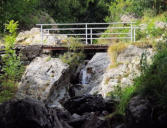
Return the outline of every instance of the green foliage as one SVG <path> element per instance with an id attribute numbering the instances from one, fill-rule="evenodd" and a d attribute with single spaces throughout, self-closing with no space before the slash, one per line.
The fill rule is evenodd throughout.
<path id="1" fill-rule="evenodd" d="M 166 32 L 166 28 L 160 28 L 156 27 L 156 23 L 161 22 L 166 22 L 167 20 L 166 16 L 167 14 L 166 12 L 162 14 L 151 18 L 148 16 L 142 16 L 144 17 L 135 24 L 138 26 L 141 24 L 145 24 L 145 29 L 143 30 L 141 29 L 137 30 L 136 37 L 137 41 L 138 40 L 149 38 L 154 39 L 161 36 Z"/>
<path id="2" fill-rule="evenodd" d="M 64 53 L 64 54 L 59 56 L 59 57 L 63 62 L 68 64 L 70 67 L 74 67 L 79 65 L 85 58 L 85 56 L 83 52 L 83 47 L 84 47 L 83 43 L 79 42 L 81 41 L 75 38 L 71 37 L 72 38 L 68 38 L 66 46 L 68 47 L 68 52 Z"/>
<path id="3" fill-rule="evenodd" d="M 68 64 L 70 67 L 74 67 L 78 65 L 84 60 L 85 56 L 83 53 L 83 52 L 76 53 L 74 52 L 66 52 L 68 53 L 64 53 L 64 55 L 60 55 L 59 57 L 63 62 Z"/>
<path id="4" fill-rule="evenodd" d="M 109 6 L 109 12 L 110 12 L 109 16 L 107 16 L 105 20 L 108 22 L 116 21 L 120 20 L 121 15 L 127 12 L 126 10 L 128 6 L 129 8 L 131 6 L 131 2 L 128 0 L 114 0 L 116 1 L 111 1 L 110 5 Z"/>
<path id="5" fill-rule="evenodd" d="M 147 55 L 146 51 L 143 53 L 142 53 L 140 61 L 140 68 L 142 73 L 146 70 L 147 70 L 149 65 L 148 64 L 147 59 Z"/>
<path id="6" fill-rule="evenodd" d="M 0 75 L 0 82 L 1 84 L 0 89 L 1 87 L 0 94 L 0 98 L 4 99 L 3 98 L 3 96 L 9 95 L 9 97 L 14 94 L 14 90 L 16 90 L 16 87 L 17 83 L 20 79 L 24 69 L 23 68 L 21 65 L 20 59 L 19 58 L 16 54 L 14 48 L 14 46 L 16 38 L 16 30 L 18 26 L 18 22 L 14 22 L 13 20 L 8 23 L 10 24 L 6 24 L 6 30 L 10 31 L 9 32 L 9 35 L 6 35 L 4 41 L 5 39 L 5 54 L 2 59 L 3 63 L 3 67 L 2 68 L 3 74 Z"/>
<path id="7" fill-rule="evenodd" d="M 121 114 L 125 114 L 125 110 L 131 97 L 132 97 L 135 91 L 136 86 L 135 88 L 135 86 L 131 86 L 124 88 L 121 92 L 120 98 L 120 102 L 117 107 L 117 110 L 116 111 Z"/>
<path id="8" fill-rule="evenodd" d="M 0 31 L 3 31 L 4 29 L 4 24 L 11 20 L 12 19 L 16 20 L 14 21 L 19 21 L 21 29 L 22 28 L 29 28 L 29 25 L 33 23 L 32 22 L 33 20 L 31 18 L 32 14 L 37 13 L 38 9 L 37 8 L 39 5 L 40 1 L 38 0 L 2 0 L 1 3 L 2 6 L 0 7 L 1 11 L 0 16 L 0 25 L 1 23 Z"/>
<path id="9" fill-rule="evenodd" d="M 41 2 L 43 6 L 48 12 L 56 21 L 57 22 L 94 22 L 103 22 L 106 15 L 107 17 L 108 13 L 108 8 L 107 4 L 109 0 L 42 0 Z"/>
<path id="10" fill-rule="evenodd" d="M 132 3 L 131 12 L 133 12 L 139 16 L 143 16 L 144 12 L 149 11 L 147 10 L 152 10 L 156 12 L 156 14 L 157 14 L 167 9 L 166 7 L 166 3 L 167 4 L 165 0 L 132 0 Z"/>
<path id="11" fill-rule="evenodd" d="M 117 85 L 114 89 L 114 91 L 109 93 L 108 96 L 111 97 L 111 98 L 116 100 L 120 102 L 116 105 L 116 113 L 123 114 L 123 115 L 125 114 L 125 110 L 128 104 L 128 102 L 133 95 L 135 91 L 136 87 L 134 86 L 128 86 L 124 88 L 120 88 L 122 87 L 119 85 Z"/>
<path id="12" fill-rule="evenodd" d="M 106 17 L 106 21 L 108 22 L 115 21 L 119 21 L 121 16 L 124 14 L 132 14 L 138 17 L 142 17 L 142 16 L 146 15 L 150 17 L 152 17 L 158 14 L 162 13 L 162 12 L 167 10 L 167 4 L 166 0 L 113 0 L 115 1 L 111 1 L 109 5 L 109 12 L 110 12 L 109 16 Z"/>
<path id="13" fill-rule="evenodd" d="M 79 48 L 81 50 L 82 50 L 84 46 L 82 42 L 81 44 L 81 41 L 75 38 L 70 37 L 68 40 L 68 44 L 67 45 L 70 51 L 75 51 Z"/>
<path id="14" fill-rule="evenodd" d="M 153 98 L 153 99 L 157 104 L 158 105 L 162 106 L 162 108 L 167 108 L 166 98 L 167 94 L 166 95 L 167 87 L 167 52 L 167 45 L 165 44 L 164 46 L 160 48 L 157 54 L 155 55 L 153 60 L 153 64 L 148 67 L 140 77 L 136 79 L 135 84 L 137 87 L 136 93 L 137 92 L 139 94 L 144 96 L 148 98 Z"/>

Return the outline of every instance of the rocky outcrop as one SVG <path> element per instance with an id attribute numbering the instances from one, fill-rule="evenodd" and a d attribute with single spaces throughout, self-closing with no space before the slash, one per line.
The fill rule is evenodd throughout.
<path id="1" fill-rule="evenodd" d="M 125 115 L 126 120 L 126 124 L 128 128 L 166 128 L 167 126 L 167 121 L 166 123 L 167 118 L 167 114 L 166 111 L 164 111 L 162 107 L 160 108 L 153 100 L 147 99 L 141 96 L 134 96 L 129 102 L 128 106 L 126 110 L 126 117 Z"/>
<path id="2" fill-rule="evenodd" d="M 123 51 L 118 55 L 117 60 L 118 66 L 116 67 L 108 68 L 106 72 L 103 75 L 103 79 L 100 86 L 101 88 L 102 89 L 98 92 L 104 96 L 102 97 L 107 97 L 107 94 L 110 92 L 114 91 L 115 87 L 119 86 L 119 87 L 123 88 L 127 86 L 134 84 L 133 83 L 134 78 L 135 78 L 140 75 L 140 64 L 142 55 L 145 56 L 147 56 L 147 60 L 148 64 L 151 63 L 151 58 L 154 54 L 153 50 L 150 48 L 145 49 L 143 48 L 138 48 L 137 46 L 131 45 L 130 45 Z"/>
<path id="3" fill-rule="evenodd" d="M 80 112 L 83 114 L 75 114 L 77 113 L 71 114 L 65 110 L 54 108 L 49 108 L 43 103 L 37 100 L 26 98 L 27 99 L 9 101 L 0 105 L 0 127 L 3 128 L 111 128 L 111 126 L 115 126 L 112 128 L 114 128 L 119 125 L 115 125 L 114 121 L 117 120 L 116 122 L 118 122 L 121 120 L 119 116 L 114 117 L 111 121 L 109 117 L 107 117 L 109 113 L 106 111 L 100 111 L 96 109 L 90 111 L 89 106 L 88 108 L 87 106 L 88 110 L 87 112 L 85 107 L 84 112 Z M 88 96 L 90 97 L 94 97 L 94 99 L 92 100 L 99 101 L 99 97 L 93 96 Z M 83 107 L 89 105 L 85 102 L 81 104 Z M 111 107 L 109 103 L 107 108 Z M 75 103 L 77 103 L 77 99 L 76 97 Z M 78 100 L 78 104 L 80 104 L 80 100 Z M 101 106 L 99 103 L 95 105 L 97 105 Z M 100 103 L 103 102 L 104 104 L 104 101 L 100 101 Z M 104 100 L 102 99 L 100 98 L 100 100 Z"/>
<path id="4" fill-rule="evenodd" d="M 26 70 L 23 76 L 19 85 L 17 96 L 18 98 L 22 98 L 29 97 L 42 101 L 46 102 L 49 104 L 59 106 L 61 107 L 60 102 L 61 102 L 66 98 L 68 97 L 68 91 L 70 84 L 69 80 L 70 82 L 69 66 L 63 63 L 60 59 L 56 58 L 52 58 L 49 56 L 41 56 L 43 57 L 38 57 L 33 60 L 26 68 Z"/>
<path id="5" fill-rule="evenodd" d="M 65 115 L 62 111 L 54 109 L 47 108 L 46 105 L 41 102 L 35 100 L 29 99 L 25 99 L 23 100 L 16 100 L 10 101 L 0 105 L 0 128 L 72 128 L 72 127 L 68 125 L 66 121 L 64 119 L 63 115 Z"/>
<path id="6" fill-rule="evenodd" d="M 127 123 L 129 128 L 148 128 L 150 126 L 151 122 L 151 116 L 152 112 L 151 105 L 148 100 L 143 98 L 139 96 L 135 96 L 137 97 L 132 98 L 129 103 L 128 106 L 126 113 L 127 117 Z"/>
<path id="7" fill-rule="evenodd" d="M 19 32 L 21 33 L 19 33 L 16 39 L 16 43 L 18 44 L 27 45 L 55 45 L 59 43 L 64 41 L 67 37 L 67 36 L 56 35 L 52 35 L 46 36 L 45 32 L 44 31 L 45 36 L 43 36 L 43 43 L 41 40 L 41 36 L 40 29 L 38 28 L 33 28 L 29 31 Z"/>
<path id="8" fill-rule="evenodd" d="M 159 22 L 156 22 L 155 24 L 155 28 L 166 29 L 167 27 L 167 23 L 165 22 L 161 22 L 163 21 Z"/>
<path id="9" fill-rule="evenodd" d="M 122 88 L 132 85 L 133 83 L 134 78 L 135 78 L 140 75 L 141 67 L 140 69 L 141 60 L 142 56 L 147 58 L 147 63 L 150 64 L 151 62 L 151 58 L 154 54 L 154 52 L 152 48 L 140 48 L 137 46 L 133 45 L 129 45 L 128 47 L 123 50 L 118 55 L 116 60 L 118 65 L 114 67 L 111 67 L 112 63 L 110 60 L 110 58 L 107 53 L 96 53 L 95 55 L 88 63 L 85 67 L 85 69 L 89 78 L 88 84 L 78 86 L 78 88 L 74 88 L 76 96 L 81 96 L 84 94 L 102 94 L 103 97 L 106 98 L 110 92 L 114 91 L 117 86 L 118 86 Z"/>
<path id="10" fill-rule="evenodd" d="M 133 22 L 137 20 L 137 19 L 134 15 L 130 14 L 132 15 L 128 14 L 130 15 L 125 14 L 127 15 L 122 15 L 120 19 L 121 19 L 121 22 L 126 22 L 124 23 L 129 22 Z"/>
<path id="11" fill-rule="evenodd" d="M 15 49 L 18 55 L 20 55 L 20 60 L 24 63 L 22 64 L 26 65 L 30 64 L 31 61 L 37 57 L 39 57 L 42 53 L 42 46 L 40 45 L 35 45 L 23 46 L 17 45 L 16 44 Z"/>

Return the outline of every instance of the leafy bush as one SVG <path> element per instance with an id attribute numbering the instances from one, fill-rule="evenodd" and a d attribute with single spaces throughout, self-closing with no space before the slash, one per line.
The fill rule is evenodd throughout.
<path id="1" fill-rule="evenodd" d="M 128 102 L 133 95 L 135 91 L 135 88 L 137 87 L 133 86 L 128 86 L 124 88 L 120 88 L 122 87 L 119 85 L 117 85 L 114 89 L 114 91 L 108 93 L 107 96 L 108 96 L 113 99 L 119 102 L 118 103 L 116 106 L 116 113 L 121 114 L 125 115 L 123 114 L 125 114 L 125 110 L 127 106 Z"/>
<path id="2" fill-rule="evenodd" d="M 71 37 L 69 38 L 68 39 L 68 44 L 67 45 L 70 51 L 74 51 L 74 52 L 79 48 L 81 51 L 83 49 L 84 45 L 85 44 L 81 43 L 81 41 L 75 38 Z"/>
<path id="3" fill-rule="evenodd" d="M 85 56 L 83 52 L 83 49 L 84 45 L 80 42 L 81 41 L 75 38 L 71 37 L 72 38 L 68 38 L 66 46 L 68 47 L 68 52 L 64 53 L 64 54 L 59 56 L 59 57 L 63 62 L 68 64 L 70 67 L 74 67 L 78 65 L 84 60 Z"/>
<path id="4" fill-rule="evenodd" d="M 108 13 L 108 5 L 107 7 L 108 0 L 41 0 L 42 5 L 49 14 L 54 18 L 56 22 L 64 22 L 62 23 L 69 22 L 103 22 L 106 15 L 107 17 Z"/>
<path id="5" fill-rule="evenodd" d="M 74 67 L 78 65 L 84 60 L 85 56 L 83 53 L 83 52 L 76 53 L 74 52 L 66 52 L 68 53 L 64 53 L 64 55 L 60 55 L 59 57 L 63 62 L 68 64 L 70 67 Z"/>
<path id="6" fill-rule="evenodd" d="M 6 30 L 8 30 L 10 34 L 5 36 L 5 54 L 2 59 L 3 63 L 3 67 L 2 68 L 3 74 L 0 75 L 0 80 L 1 84 L 0 89 L 0 98 L 3 98 L 3 96 L 9 95 L 10 98 L 13 95 L 17 88 L 17 83 L 21 77 L 22 74 L 24 69 L 23 68 L 21 65 L 20 59 L 16 54 L 14 48 L 14 46 L 16 38 L 16 30 L 18 26 L 18 22 L 14 22 L 13 20 L 9 22 L 10 23 L 6 25 Z"/>
<path id="7" fill-rule="evenodd" d="M 148 67 L 140 77 L 136 79 L 135 84 L 137 87 L 136 92 L 139 94 L 144 96 L 148 98 L 151 98 L 151 100 L 154 100 L 156 104 L 162 106 L 162 108 L 167 108 L 167 104 L 166 100 L 167 94 L 166 95 L 167 87 L 167 52 L 167 45 L 165 45 L 159 49 L 157 54 L 155 55 L 153 60 L 153 64 Z"/>
<path id="8" fill-rule="evenodd" d="M 121 16 L 126 13 L 129 13 L 126 11 L 127 7 L 130 7 L 131 6 L 131 2 L 128 0 L 114 0 L 116 1 L 111 1 L 109 7 L 109 12 L 110 12 L 109 16 L 106 17 L 105 21 L 109 22 L 118 21 L 119 21 Z"/>
<path id="9" fill-rule="evenodd" d="M 121 114 L 125 114 L 125 110 L 128 104 L 128 102 L 130 99 L 134 94 L 136 86 L 131 86 L 127 87 L 123 89 L 122 90 L 120 96 L 120 101 L 116 108 L 118 109 L 116 111 Z"/>

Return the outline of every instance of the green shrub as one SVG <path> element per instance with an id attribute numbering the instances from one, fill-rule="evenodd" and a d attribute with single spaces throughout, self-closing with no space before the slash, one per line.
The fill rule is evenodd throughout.
<path id="1" fill-rule="evenodd" d="M 6 97 L 7 94 L 9 98 L 10 97 L 13 96 L 13 95 L 16 90 L 18 81 L 19 81 L 24 70 L 23 66 L 21 64 L 20 59 L 16 54 L 14 48 L 14 46 L 16 38 L 16 30 L 18 26 L 18 22 L 14 22 L 13 20 L 8 23 L 10 24 L 6 24 L 6 30 L 10 31 L 9 32 L 9 35 L 6 35 L 4 41 L 5 39 L 5 54 L 2 58 L 3 63 L 3 67 L 2 68 L 3 74 L 0 75 L 0 84 L 1 82 L 0 91 L 0 98 Z"/>
<path id="2" fill-rule="evenodd" d="M 153 98 L 153 99 L 156 103 L 164 108 L 165 106 L 167 109 L 167 104 L 166 100 L 167 94 L 166 95 L 167 87 L 167 52 L 167 47 L 161 47 L 158 52 L 154 57 L 152 66 L 151 64 L 137 80 L 136 78 L 135 84 L 137 87 L 137 88 L 136 92 L 141 95 L 148 98 Z"/>
<path id="3" fill-rule="evenodd" d="M 40 0 L 1 0 L 2 2 L 1 1 L 2 6 L 0 6 L 0 10 L 3 12 L 0 14 L 0 31 L 4 32 L 4 24 L 13 19 L 16 21 L 19 21 L 20 25 L 20 28 L 30 28 L 29 26 L 30 24 L 34 24 L 33 21 L 33 19 L 31 17 L 32 14 L 36 14 L 38 10 L 37 6 L 38 8 L 39 6 Z"/>
<path id="4" fill-rule="evenodd" d="M 59 57 L 63 62 L 68 64 L 70 67 L 74 67 L 78 65 L 84 60 L 85 56 L 83 53 L 83 52 L 76 53 L 74 52 L 66 52 L 68 53 L 64 53 L 64 55 L 60 55 Z"/>
<path id="5" fill-rule="evenodd" d="M 136 87 L 137 86 L 128 86 L 124 88 L 120 88 L 122 87 L 119 85 L 117 85 L 114 89 L 114 91 L 108 93 L 107 96 L 108 96 L 113 99 L 119 102 L 118 103 L 116 106 L 116 113 L 123 114 L 123 115 L 125 114 L 125 110 L 128 104 L 128 102 L 133 95 L 135 91 Z"/>
<path id="6" fill-rule="evenodd" d="M 78 51 L 78 47 L 81 51 L 83 49 L 84 45 L 85 44 L 81 43 L 81 41 L 75 38 L 70 37 L 69 39 L 68 37 L 68 44 L 67 45 L 69 49 L 69 51 L 74 51 L 74 53 L 77 49 Z"/>
<path id="7" fill-rule="evenodd" d="M 124 114 L 125 114 L 125 110 L 127 106 L 130 99 L 134 94 L 136 86 L 131 86 L 127 87 L 123 89 L 122 90 L 120 96 L 120 102 L 117 106 L 116 109 L 117 113 Z"/>

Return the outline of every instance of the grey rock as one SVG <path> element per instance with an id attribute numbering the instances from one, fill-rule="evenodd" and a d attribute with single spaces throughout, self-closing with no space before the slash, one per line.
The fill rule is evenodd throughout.
<path id="1" fill-rule="evenodd" d="M 22 98 L 29 97 L 42 101 L 46 102 L 51 105 L 61 107 L 60 102 L 69 96 L 68 94 L 68 90 L 70 85 L 70 80 L 69 67 L 68 65 L 63 63 L 60 59 L 56 58 L 52 58 L 49 56 L 41 56 L 43 57 L 38 57 L 33 60 L 26 68 L 26 70 L 19 84 L 17 95 L 17 98 Z"/>
<path id="2" fill-rule="evenodd" d="M 28 31 L 24 31 L 19 33 L 16 39 L 16 43 L 18 44 L 27 45 L 56 45 L 61 42 L 62 42 L 67 39 L 67 36 L 60 35 L 62 36 L 56 35 L 49 35 L 49 36 L 45 34 L 45 36 L 43 36 L 43 40 L 42 42 L 41 37 L 40 28 L 32 28 L 32 29 Z M 46 33 L 48 32 L 43 32 Z"/>
<path id="3" fill-rule="evenodd" d="M 103 79 L 100 85 L 100 88 L 99 93 L 105 98 L 109 95 L 106 95 L 110 92 L 114 91 L 114 90 L 116 86 L 120 86 L 121 88 L 125 88 L 125 87 L 133 85 L 133 82 L 134 78 L 140 75 L 140 62 L 142 54 L 145 53 L 147 56 L 147 60 L 148 64 L 151 64 L 152 61 L 151 58 L 154 54 L 153 50 L 150 48 L 144 49 L 146 48 L 138 48 L 137 46 L 131 45 L 130 45 L 123 51 L 118 55 L 117 60 L 118 66 L 117 66 L 113 68 L 108 68 L 104 74 L 103 75 Z"/>
<path id="4" fill-rule="evenodd" d="M 104 74 L 107 68 L 110 63 L 110 60 L 108 55 L 106 54 L 108 53 L 96 53 L 93 57 L 88 63 L 85 68 L 86 68 L 87 72 L 89 76 L 89 83 L 86 85 L 81 86 L 83 85 L 80 86 L 83 88 L 77 89 L 76 87 L 76 96 L 80 96 L 84 94 L 94 94 L 98 92 L 99 92 L 100 88 L 100 84 L 103 78 L 103 74 Z"/>
<path id="5" fill-rule="evenodd" d="M 19 50 L 19 55 L 20 53 L 21 59 L 20 57 L 21 61 L 22 61 L 27 65 L 28 64 L 35 58 L 40 56 L 42 51 L 42 46 L 40 45 L 37 45 L 33 46 L 28 46 L 20 47 L 22 46 L 18 47 L 20 46 L 16 46 L 16 48 L 14 49 Z"/>
<path id="6" fill-rule="evenodd" d="M 63 103 L 64 108 L 66 108 L 70 113 L 74 113 L 81 114 L 88 112 L 95 112 L 99 111 L 99 112 L 103 113 L 103 111 L 113 112 L 115 106 L 114 105 L 114 101 L 105 101 L 102 97 L 101 95 L 95 95 L 97 96 L 89 95 L 83 95 L 85 96 L 81 96 L 73 97 L 65 101 L 64 105 Z"/>
<path id="7" fill-rule="evenodd" d="M 130 101 L 127 108 L 126 113 L 127 124 L 129 128 L 148 128 L 146 127 L 150 126 L 151 120 L 151 115 L 152 111 L 150 102 L 146 99 L 144 99 L 144 98 L 140 96 L 135 96 L 137 97 L 133 97 Z"/>
<path id="8" fill-rule="evenodd" d="M 167 28 L 167 23 L 165 22 L 161 22 L 163 21 L 159 22 L 156 22 L 155 25 L 156 28 L 165 29 Z"/>
<path id="9" fill-rule="evenodd" d="M 121 19 L 122 22 L 132 22 L 137 20 L 135 16 L 133 15 L 128 14 L 130 15 L 125 14 L 127 15 L 122 15 L 120 19 Z"/>
<path id="10" fill-rule="evenodd" d="M 0 128 L 72 128 L 72 127 L 68 125 L 68 123 L 64 121 L 64 118 L 60 115 L 64 115 L 59 113 L 64 113 L 54 109 L 50 109 L 46 107 L 44 103 L 31 99 L 26 98 L 28 99 L 19 100 L 15 100 L 9 101 L 0 105 Z"/>

